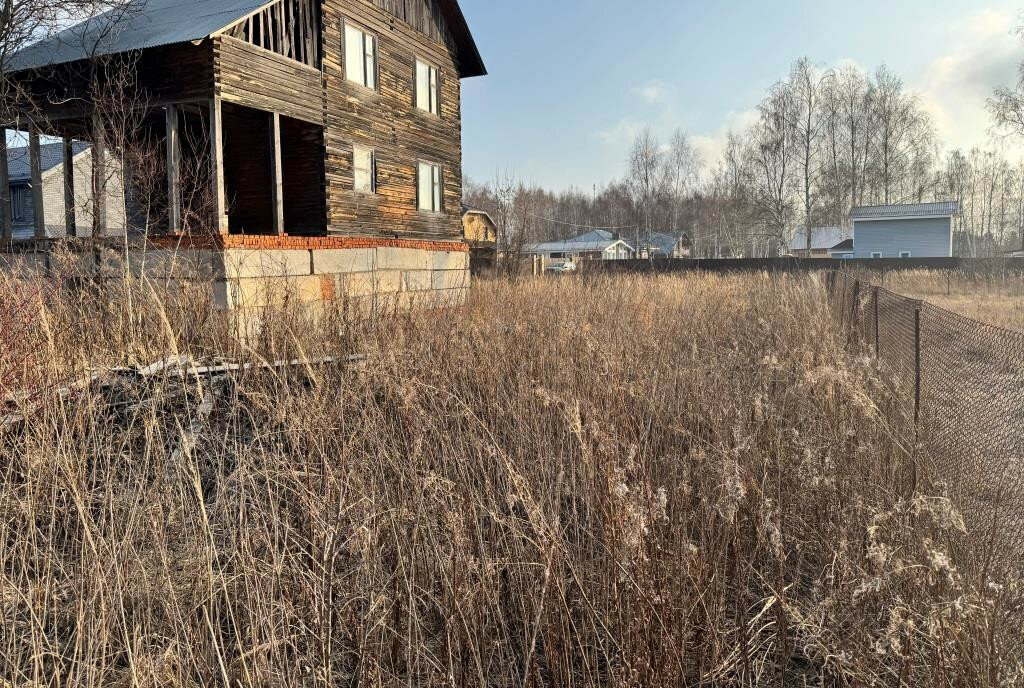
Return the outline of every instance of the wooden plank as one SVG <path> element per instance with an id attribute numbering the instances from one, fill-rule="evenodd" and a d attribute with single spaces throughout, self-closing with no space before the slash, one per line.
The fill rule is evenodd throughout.
<path id="1" fill-rule="evenodd" d="M 73 141 L 71 137 L 65 136 L 63 140 L 63 174 L 65 221 L 65 232 L 68 237 L 77 237 L 76 205 L 74 155 Z"/>
<path id="2" fill-rule="evenodd" d="M 210 142 L 212 191 L 214 203 L 214 232 L 226 235 L 229 231 L 227 212 L 223 160 L 223 128 L 221 99 L 216 96 L 209 102 L 209 128 Z"/>
<path id="3" fill-rule="evenodd" d="M 179 133 L 179 113 L 177 104 L 169 104 L 165 109 L 166 152 L 168 195 L 168 229 L 173 234 L 179 234 L 182 229 L 182 207 L 180 187 L 180 171 L 181 149 Z"/>
<path id="4" fill-rule="evenodd" d="M 0 126 L 0 238 L 5 244 L 13 241 L 13 222 L 9 176 L 7 138 L 7 129 Z"/>
<path id="5" fill-rule="evenodd" d="M 38 129 L 34 127 L 30 131 L 29 143 L 30 153 L 30 162 L 34 224 L 34 238 L 39 241 L 46 238 L 45 208 L 44 203 L 40 142 Z"/>
<path id="6" fill-rule="evenodd" d="M 271 200 L 273 219 L 273 233 L 280 236 L 284 234 L 283 183 L 282 172 L 281 132 L 280 115 L 275 112 L 270 114 L 271 179 L 272 179 Z"/>

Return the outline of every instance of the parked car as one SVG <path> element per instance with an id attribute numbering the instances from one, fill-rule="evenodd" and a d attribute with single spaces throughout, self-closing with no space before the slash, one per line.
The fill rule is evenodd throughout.
<path id="1" fill-rule="evenodd" d="M 545 271 L 558 274 L 571 273 L 576 271 L 576 265 L 571 262 L 565 262 L 561 263 L 555 263 L 547 266 Z"/>

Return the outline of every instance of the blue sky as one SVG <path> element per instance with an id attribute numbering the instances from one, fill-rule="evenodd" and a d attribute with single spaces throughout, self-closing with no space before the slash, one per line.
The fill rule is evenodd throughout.
<path id="1" fill-rule="evenodd" d="M 1024 2 L 948 0 L 833 1 L 749 0 L 462 0 L 463 9 L 491 74 L 463 82 L 464 164 L 469 177 L 483 182 L 508 169 L 526 180 L 555 188 L 600 186 L 621 175 L 631 139 L 646 124 L 665 138 L 678 126 L 691 134 L 705 158 L 714 159 L 729 128 L 747 123 L 766 88 L 787 74 L 792 61 L 805 55 L 827 67 L 851 61 L 871 70 L 883 62 L 899 74 L 932 114 L 939 134 L 949 147 L 985 145 L 989 140 L 984 101 L 995 85 L 1016 81 L 1016 65 L 1024 58 L 1024 44 L 1016 34 Z"/>

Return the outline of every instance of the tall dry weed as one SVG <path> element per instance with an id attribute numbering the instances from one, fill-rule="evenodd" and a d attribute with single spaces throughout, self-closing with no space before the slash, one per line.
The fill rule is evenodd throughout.
<path id="1" fill-rule="evenodd" d="M 67 371 L 155 360 L 173 354 L 253 360 L 328 353 L 366 353 L 360 365 L 238 372 L 217 382 L 156 375 L 55 399 L 23 426 L 0 437 L 5 458 L 0 477 L 0 672 L 10 686 L 603 685 L 1021 685 L 1020 581 L 985 577 L 948 544 L 969 529 L 945 495 L 911 490 L 914 452 L 908 422 L 870 362 L 850 355 L 828 314 L 817 278 L 690 276 L 478 283 L 467 307 L 358 322 L 338 315 L 305 324 L 296 312 L 266 315 L 264 333 L 242 342 L 212 313 L 193 293 L 120 279 L 51 308 L 50 319 L 67 322 L 70 334 L 47 346 L 53 370 Z M 76 323 L 105 323 L 99 332 L 75 332 Z"/>

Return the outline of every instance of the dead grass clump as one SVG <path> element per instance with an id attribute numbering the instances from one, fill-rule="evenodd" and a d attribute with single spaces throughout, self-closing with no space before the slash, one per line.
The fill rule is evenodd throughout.
<path id="1" fill-rule="evenodd" d="M 82 301 L 78 312 L 54 310 L 53 318 L 111 317 L 121 357 L 145 360 L 157 351 L 209 355 L 218 345 L 254 359 L 336 348 L 369 354 L 362 365 L 237 373 L 218 384 L 160 376 L 51 402 L 28 425 L 0 437 L 6 460 L 0 474 L 0 672 L 10 685 L 145 686 L 270 685 L 581 685 L 674 686 L 694 684 L 1020 685 L 1020 582 L 983 576 L 949 544 L 970 530 L 944 495 L 911 490 L 914 452 L 906 420 L 867 361 L 849 357 L 825 307 L 817 278 L 679 277 L 481 283 L 463 310 L 404 315 L 362 324 L 341 320 L 276 327 L 254 348 L 191 329 L 183 303 L 115 316 L 118 306 Z M 58 370 L 114 354 L 100 341 L 49 349 Z M 212 397 L 212 413 L 198 411 Z"/>

